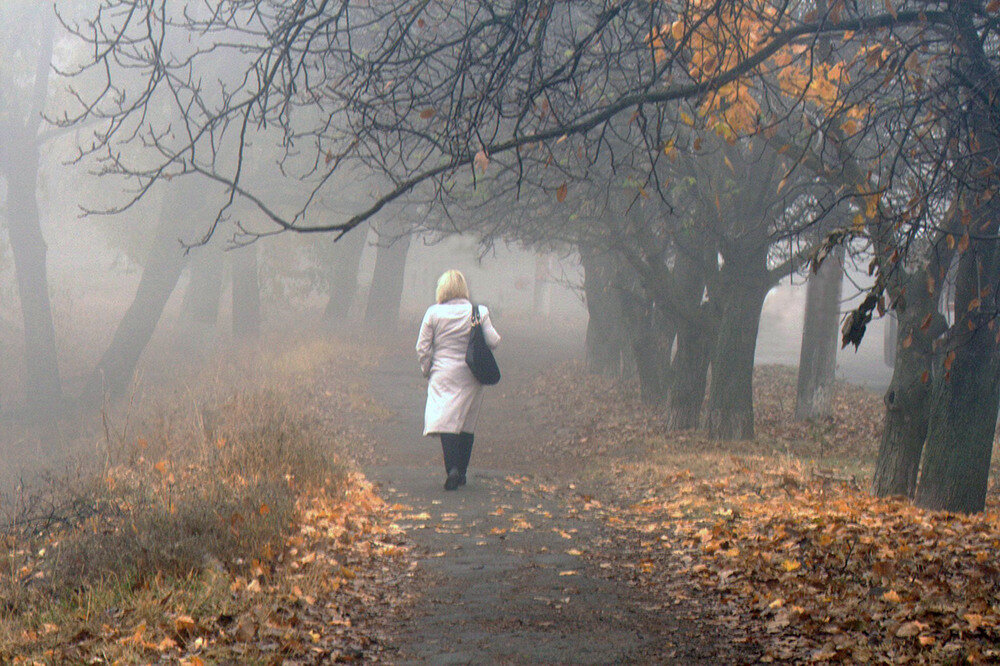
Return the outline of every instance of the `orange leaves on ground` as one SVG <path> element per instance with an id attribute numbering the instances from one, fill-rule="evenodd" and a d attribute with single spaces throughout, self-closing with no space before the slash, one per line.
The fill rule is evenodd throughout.
<path id="1" fill-rule="evenodd" d="M 398 578 L 408 550 L 398 529 L 393 529 L 390 512 L 362 474 L 352 472 L 337 497 L 321 493 L 297 499 L 296 528 L 283 547 L 268 552 L 267 559 L 254 560 L 245 576 L 214 569 L 206 572 L 207 589 L 187 589 L 188 582 L 158 577 L 122 600 L 118 615 L 99 629 L 91 623 L 83 627 L 43 625 L 43 631 L 25 632 L 18 646 L 0 645 L 0 660 L 6 663 L 11 654 L 37 655 L 15 663 L 33 663 L 46 654 L 45 659 L 69 663 L 106 663 L 116 659 L 123 663 L 176 663 L 197 666 L 212 663 L 295 663 L 363 661 L 380 649 L 364 627 L 350 621 L 399 601 L 383 581 Z M 269 511 L 265 504 L 258 510 Z"/>
<path id="2" fill-rule="evenodd" d="M 638 534 L 657 570 L 672 570 L 674 575 L 736 606 L 747 623 L 758 623 L 768 640 L 763 661 L 871 662 L 896 663 L 916 658 L 925 663 L 957 662 L 975 654 L 987 659 L 1000 659 L 1000 609 L 995 602 L 995 582 L 1000 576 L 1000 565 L 992 554 L 1000 543 L 1000 517 L 993 499 L 989 513 L 974 517 L 920 511 L 905 501 L 874 499 L 849 480 L 794 464 L 781 465 L 772 460 L 729 458 L 707 481 L 683 474 L 628 510 L 618 528 Z"/>
<path id="3" fill-rule="evenodd" d="M 544 415 L 568 424 L 572 439 L 548 442 L 547 451 L 565 455 L 584 455 L 601 462 L 626 506 L 616 507 L 579 495 L 577 509 L 616 532 L 626 558 L 575 540 L 565 543 L 585 549 L 588 557 L 609 558 L 599 566 L 617 571 L 665 606 L 688 598 L 710 618 L 731 621 L 726 627 L 745 643 L 763 646 L 763 660 L 796 663 L 958 663 L 971 659 L 1000 661 L 1000 606 L 996 603 L 1000 566 L 995 554 L 1000 544 L 1000 506 L 995 492 L 990 496 L 986 515 L 970 517 L 924 512 L 903 501 L 873 499 L 851 474 L 793 460 L 832 456 L 839 460 L 874 460 L 883 409 L 879 394 L 839 384 L 834 395 L 834 419 L 810 424 L 793 422 L 795 370 L 768 366 L 755 368 L 754 391 L 759 442 L 717 445 L 692 432 L 669 432 L 666 422 L 620 385 L 584 375 L 581 367 L 567 366 L 539 377 L 527 390 L 558 398 Z M 637 460 L 622 460 L 623 451 L 635 454 Z"/>

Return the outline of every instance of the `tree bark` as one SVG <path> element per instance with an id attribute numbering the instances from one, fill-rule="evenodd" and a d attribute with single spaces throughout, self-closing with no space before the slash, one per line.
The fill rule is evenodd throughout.
<path id="1" fill-rule="evenodd" d="M 132 302 L 119 324 L 111 343 L 94 370 L 83 397 L 85 401 L 93 404 L 102 399 L 105 394 L 115 398 L 124 394 L 130 383 L 141 355 L 153 334 L 168 300 L 172 293 L 187 262 L 186 254 L 178 239 L 187 236 L 197 222 L 198 217 L 195 213 L 205 201 L 201 183 L 191 183 L 189 178 L 179 183 L 172 184 L 165 194 L 160 219 L 150 253 L 144 265 L 141 279 Z"/>
<path id="2" fill-rule="evenodd" d="M 770 287 L 765 270 L 763 256 L 755 263 L 751 257 L 745 257 L 746 264 L 740 265 L 728 260 L 722 271 L 724 301 L 711 363 L 711 378 L 706 423 L 710 438 L 727 441 L 752 439 L 754 435 L 753 372 L 755 349 L 763 301 Z"/>
<path id="3" fill-rule="evenodd" d="M 886 407 L 883 430 L 873 480 L 872 491 L 877 497 L 898 496 L 914 497 L 920 461 L 927 433 L 932 385 L 929 380 L 932 372 L 934 340 L 946 330 L 947 324 L 943 316 L 937 311 L 936 301 L 920 283 L 925 274 L 921 272 L 908 281 L 913 288 L 907 290 L 906 308 L 896 312 L 898 320 L 894 369 L 891 381 L 883 399 Z M 920 329 L 927 314 L 931 316 L 931 326 Z"/>
<path id="4" fill-rule="evenodd" d="M 11 151 L 7 171 L 8 224 L 23 319 L 25 339 L 26 403 L 29 413 L 44 417 L 61 404 L 62 394 L 47 276 L 47 247 L 41 231 L 37 195 L 37 180 L 39 165 L 39 147 L 33 132 L 31 136 L 10 137 L 18 149 Z"/>
<path id="5" fill-rule="evenodd" d="M 36 55 L 32 88 L 26 96 L 28 102 L 25 115 L 0 125 L 0 135 L 4 135 L 4 149 L 0 151 L 0 168 L 6 176 L 9 237 L 14 261 L 25 334 L 25 371 L 26 405 L 30 414 L 39 417 L 47 417 L 62 404 L 62 392 L 47 275 L 47 247 L 42 234 L 37 200 L 40 153 L 38 134 L 47 99 L 54 39 L 55 15 L 43 12 L 38 25 L 24 27 L 36 31 L 39 47 Z"/>
<path id="6" fill-rule="evenodd" d="M 795 416 L 796 421 L 832 415 L 832 397 L 834 389 L 839 331 L 840 300 L 842 287 L 844 248 L 839 245 L 832 254 L 826 258 L 818 272 L 810 276 L 807 285 L 807 295 L 798 371 Z"/>
<path id="7" fill-rule="evenodd" d="M 345 319 L 357 293 L 357 285 L 360 261 L 365 247 L 368 227 L 366 226 L 354 230 L 332 245 L 329 255 L 329 296 L 323 317 L 324 321 L 330 324 L 340 323 Z"/>
<path id="8" fill-rule="evenodd" d="M 380 231 L 374 271 L 365 316 L 365 321 L 369 328 L 376 331 L 395 332 L 398 325 L 399 310 L 403 290 L 406 261 L 411 238 L 408 234 L 401 234 L 402 229 L 395 225 L 386 225 L 384 232 Z"/>
<path id="9" fill-rule="evenodd" d="M 980 286 L 985 275 L 989 284 L 995 283 L 1000 255 L 995 244 L 978 241 L 960 255 L 955 282 L 955 323 L 939 343 L 927 435 L 915 499 L 921 507 L 968 513 L 982 511 L 984 507 L 1000 396 L 1000 362 L 998 358 L 998 343 L 988 324 L 997 305 L 996 294 L 983 294 Z M 992 223 L 1000 213 L 993 205 L 976 210 L 972 224 L 985 220 Z M 980 309 L 981 300 L 986 304 Z"/>
<path id="10" fill-rule="evenodd" d="M 261 319 L 257 250 L 256 243 L 246 247 L 234 250 L 231 254 L 232 260 L 231 268 L 232 278 L 232 329 L 235 340 L 250 341 L 259 339 Z"/>
<path id="11" fill-rule="evenodd" d="M 673 312 L 677 329 L 677 349 L 671 365 L 667 415 L 668 426 L 672 429 L 681 430 L 696 429 L 699 424 L 704 403 L 714 334 L 710 319 L 710 314 L 702 303 L 705 292 L 705 279 L 703 269 L 698 260 L 681 253 L 676 258 L 673 273 L 682 312 Z M 713 253 L 711 259 L 717 259 Z"/>
<path id="12" fill-rule="evenodd" d="M 712 336 L 709 329 L 702 322 L 691 320 L 684 320 L 679 323 L 677 339 L 677 349 L 671 369 L 671 382 L 667 415 L 668 428 L 675 430 L 686 430 L 698 428 L 705 399 L 712 348 Z"/>
<path id="13" fill-rule="evenodd" d="M 936 378 L 922 466 L 915 499 L 917 505 L 924 508 L 967 513 L 981 512 L 984 508 L 1000 395 L 997 367 L 997 345 L 992 333 L 984 326 L 972 332 L 968 340 L 955 350 L 956 354 L 948 372 L 939 365 L 940 377 Z"/>
<path id="14" fill-rule="evenodd" d="M 614 264 L 608 256 L 581 247 L 580 254 L 584 270 L 584 289 L 588 315 L 588 321 L 586 335 L 586 359 L 589 370 L 594 373 L 620 377 L 622 373 L 624 346 L 624 335 L 622 329 L 623 314 L 621 308 L 621 303 L 614 292 L 613 286 Z"/>
<path id="15" fill-rule="evenodd" d="M 675 330 L 670 322 L 664 321 L 658 315 L 654 302 L 645 295 L 636 280 L 632 280 L 631 288 L 623 285 L 617 289 L 620 296 L 623 319 L 626 324 L 637 373 L 639 379 L 641 396 L 644 403 L 653 406 L 660 405 L 666 400 L 671 350 L 675 335 Z"/>
<path id="16" fill-rule="evenodd" d="M 1000 277 L 1000 249 L 994 239 L 1000 231 L 1000 203 L 995 195 L 996 172 L 1000 165 L 1000 117 L 996 102 L 1000 94 L 995 69 L 974 21 L 975 3 L 950 3 L 958 43 L 956 52 L 961 54 L 955 65 L 966 88 L 963 123 L 967 123 L 969 145 L 959 157 L 965 171 L 959 179 L 968 196 L 958 197 L 968 218 L 968 228 L 980 236 L 959 256 L 955 282 L 955 323 L 938 345 L 942 356 L 935 382 L 923 460 L 915 498 L 920 507 L 970 513 L 984 510 L 1000 395 L 1000 343 L 991 327 L 1000 303 L 995 287 Z"/>
<path id="17" fill-rule="evenodd" d="M 899 326 L 896 312 L 890 312 L 886 318 L 885 323 L 883 342 L 883 362 L 887 367 L 892 368 L 895 366 Z"/>

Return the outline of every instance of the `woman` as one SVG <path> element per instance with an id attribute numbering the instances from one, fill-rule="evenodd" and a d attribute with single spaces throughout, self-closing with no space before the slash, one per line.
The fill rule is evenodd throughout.
<path id="1" fill-rule="evenodd" d="M 447 477 L 444 490 L 453 490 L 466 483 L 466 475 L 474 439 L 474 430 L 482 400 L 482 385 L 475 379 L 465 361 L 466 352 L 471 331 L 472 309 L 467 284 L 462 272 L 450 269 L 439 278 L 436 289 L 436 304 L 429 307 L 422 321 L 416 349 L 423 374 L 429 381 L 424 420 L 424 435 L 440 435 Z M 493 327 L 487 308 L 480 305 L 479 310 L 484 336 L 490 348 L 495 348 L 501 339 Z"/>

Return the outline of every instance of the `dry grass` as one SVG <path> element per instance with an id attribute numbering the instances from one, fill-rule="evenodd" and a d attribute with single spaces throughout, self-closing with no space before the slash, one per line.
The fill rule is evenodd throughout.
<path id="1" fill-rule="evenodd" d="M 123 613 L 137 633 L 113 640 L 114 651 L 128 661 L 150 648 L 141 628 L 164 624 L 164 615 L 196 615 L 208 609 L 223 618 L 234 613 L 233 580 L 250 580 L 267 572 L 284 556 L 288 539 L 301 515 L 301 498 L 325 497 L 327 502 L 341 501 L 360 480 L 349 474 L 350 432 L 331 426 L 327 410 L 308 397 L 318 372 L 336 371 L 338 365 L 362 366 L 370 355 L 363 347 L 326 340 L 282 344 L 278 352 L 223 355 L 203 367 L 170 366 L 162 373 L 150 373 L 128 403 L 104 413 L 100 443 L 71 473 L 49 475 L 3 499 L 4 547 L 0 557 L 0 662 L 25 654 L 44 655 L 44 646 L 82 644 L 116 626 Z"/>

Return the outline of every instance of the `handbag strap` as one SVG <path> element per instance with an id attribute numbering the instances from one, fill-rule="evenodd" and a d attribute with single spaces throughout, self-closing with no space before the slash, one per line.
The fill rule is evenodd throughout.
<path id="1" fill-rule="evenodd" d="M 471 316 L 470 323 L 471 321 L 471 326 L 475 327 L 481 323 L 481 317 L 478 304 L 471 303 Z"/>

